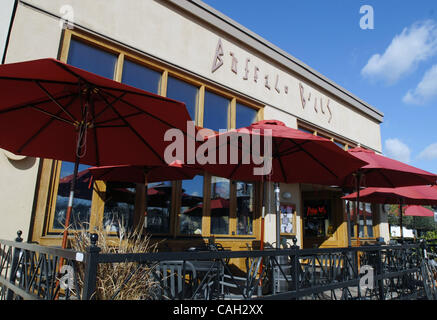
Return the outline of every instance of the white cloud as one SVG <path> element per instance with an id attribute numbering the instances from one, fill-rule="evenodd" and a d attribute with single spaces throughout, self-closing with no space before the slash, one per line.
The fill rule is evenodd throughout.
<path id="1" fill-rule="evenodd" d="M 434 143 L 425 148 L 418 156 L 418 159 L 429 160 L 433 160 L 437 159 L 437 143 Z"/>
<path id="2" fill-rule="evenodd" d="M 437 96 L 437 64 L 429 69 L 425 74 L 421 81 L 414 90 L 409 90 L 403 98 L 403 102 L 409 104 L 418 104 L 416 105 L 424 104 L 429 101 L 433 98 Z"/>
<path id="3" fill-rule="evenodd" d="M 374 54 L 369 60 L 366 65 L 361 71 L 362 75 L 369 78 L 381 79 L 390 84 L 397 82 L 401 77 L 413 71 L 419 62 L 424 61 L 437 54 L 437 23 L 431 19 L 423 22 L 418 22 L 407 28 L 404 28 L 401 34 L 395 36 L 392 41 L 383 54 Z"/>
<path id="4" fill-rule="evenodd" d="M 392 138 L 394 139 L 387 139 L 385 142 L 385 154 L 386 156 L 402 162 L 408 163 L 410 162 L 410 158 L 411 152 L 408 146 L 397 138 Z"/>

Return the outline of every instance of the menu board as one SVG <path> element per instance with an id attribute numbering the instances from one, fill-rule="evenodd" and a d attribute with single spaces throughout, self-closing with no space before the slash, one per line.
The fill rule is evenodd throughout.
<path id="1" fill-rule="evenodd" d="M 284 234 L 295 234 L 296 230 L 295 229 L 295 222 L 296 206 L 293 204 L 282 204 L 280 205 L 281 229 L 281 233 Z"/>

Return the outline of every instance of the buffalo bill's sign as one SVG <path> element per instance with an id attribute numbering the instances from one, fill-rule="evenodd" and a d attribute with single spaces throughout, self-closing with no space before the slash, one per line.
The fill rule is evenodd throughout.
<path id="1" fill-rule="evenodd" d="M 282 84 L 279 74 L 272 74 L 265 73 L 256 65 L 252 64 L 250 57 L 246 57 L 243 64 L 243 71 L 242 78 L 245 82 L 251 79 L 254 83 L 262 82 L 265 88 L 269 90 L 274 90 L 278 94 L 283 94 L 287 95 L 289 91 L 289 86 L 286 84 Z M 333 116 L 329 98 L 318 97 L 310 90 L 305 90 L 304 85 L 299 81 L 299 90 L 301 106 L 302 109 L 306 109 L 306 107 L 311 107 L 315 113 L 325 116 L 328 122 L 330 124 Z M 211 72 L 214 73 L 224 65 L 225 53 L 221 39 L 219 39 L 217 45 L 212 65 Z M 239 59 L 234 52 L 230 51 L 229 54 L 231 63 L 230 71 L 238 75 L 238 66 L 240 62 Z"/>

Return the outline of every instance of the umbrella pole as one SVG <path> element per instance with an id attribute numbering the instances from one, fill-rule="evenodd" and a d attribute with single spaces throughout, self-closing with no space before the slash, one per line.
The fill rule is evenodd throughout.
<path id="1" fill-rule="evenodd" d="M 347 216 L 347 231 L 348 243 L 348 247 L 351 247 L 351 222 L 350 207 L 350 203 L 349 200 L 346 206 Z"/>
<path id="2" fill-rule="evenodd" d="M 275 190 L 274 188 L 275 196 L 275 200 L 276 220 L 276 248 L 279 249 L 280 249 L 280 227 L 281 223 L 280 218 L 280 198 L 279 196 L 280 192 L 280 188 L 279 183 L 275 183 Z"/>
<path id="3" fill-rule="evenodd" d="M 359 234 L 360 230 L 360 218 L 359 213 L 360 209 L 360 191 L 361 179 L 361 175 L 359 172 L 356 177 L 356 187 L 357 191 L 356 204 L 356 210 L 357 228 L 357 236 L 356 234 L 357 240 L 357 244 L 359 247 L 360 243 L 360 238 Z"/>
<path id="4" fill-rule="evenodd" d="M 404 237 L 403 234 L 403 222 L 402 205 L 402 201 L 400 200 L 399 210 L 400 224 L 400 231 L 401 239 L 403 242 Z"/>
<path id="5" fill-rule="evenodd" d="M 78 173 L 79 162 L 79 158 L 77 156 L 76 159 L 74 167 L 73 178 L 70 184 L 70 191 L 68 204 L 65 221 L 65 224 L 62 243 L 62 248 L 65 249 L 67 245 L 68 231 L 69 223 L 70 221 L 73 204 L 75 189 L 75 185 Z"/>

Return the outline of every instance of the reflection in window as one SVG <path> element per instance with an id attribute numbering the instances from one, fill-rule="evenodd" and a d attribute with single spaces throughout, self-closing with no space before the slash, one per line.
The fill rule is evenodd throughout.
<path id="1" fill-rule="evenodd" d="M 203 203 L 203 176 L 197 176 L 190 180 L 183 180 L 182 183 L 181 206 L 180 219 L 180 233 L 186 235 L 202 235 L 202 225 Z"/>
<path id="2" fill-rule="evenodd" d="M 198 88 L 192 85 L 173 77 L 168 76 L 167 87 L 167 97 L 185 103 L 187 109 L 190 116 L 193 121 L 195 121 Z"/>
<path id="3" fill-rule="evenodd" d="M 354 207 L 354 203 L 348 200 L 345 200 L 346 212 L 347 215 L 349 212 L 350 222 L 350 233 L 351 237 L 354 237 L 355 235 L 355 229 L 356 221 L 354 218 L 354 214 L 355 210 Z"/>
<path id="4" fill-rule="evenodd" d="M 134 183 L 118 182 L 107 182 L 106 187 L 106 192 L 104 209 L 103 226 L 106 231 L 111 232 L 116 232 L 120 231 L 120 228 L 127 230 L 131 229 L 133 225 L 133 220 L 135 205 L 136 188 Z"/>
<path id="5" fill-rule="evenodd" d="M 298 130 L 303 132 L 308 133 L 313 135 L 314 133 L 314 131 L 310 130 L 307 129 L 302 127 L 298 127 Z"/>
<path id="6" fill-rule="evenodd" d="M 170 219 L 172 203 L 172 183 L 168 181 L 163 182 L 149 183 L 147 189 L 147 199 L 146 201 L 147 205 L 145 223 L 147 231 L 151 233 L 162 233 L 166 234 L 170 232 Z"/>
<path id="7" fill-rule="evenodd" d="M 335 140 L 334 139 L 334 143 L 342 149 L 345 150 L 345 144 L 342 143 Z"/>
<path id="8" fill-rule="evenodd" d="M 75 186 L 75 197 L 73 203 L 73 208 L 70 219 L 69 227 L 76 230 L 84 228 L 88 230 L 88 225 L 90 217 L 92 194 L 93 189 L 92 186 L 90 173 L 86 169 L 91 166 L 79 165 L 79 171 Z M 74 163 L 63 161 L 61 165 L 61 170 L 55 209 L 53 228 L 58 229 L 63 229 L 65 225 L 66 213 L 68 205 L 70 189 L 70 184 L 73 178 Z"/>
<path id="9" fill-rule="evenodd" d="M 227 178 L 216 177 L 212 176 L 211 179 L 211 198 L 210 202 L 211 218 L 211 234 L 229 234 L 229 220 L 230 206 L 229 208 L 230 200 L 230 182 Z"/>
<path id="10" fill-rule="evenodd" d="M 158 94 L 160 85 L 161 77 L 161 73 L 152 69 L 146 67 L 128 60 L 125 60 L 123 68 L 122 82 L 128 85 L 156 94 Z"/>
<path id="11" fill-rule="evenodd" d="M 365 203 L 365 209 L 366 227 L 367 237 L 371 238 L 374 237 L 373 230 L 373 222 L 372 205 L 369 203 Z"/>
<path id="12" fill-rule="evenodd" d="M 254 184 L 252 183 L 236 182 L 237 202 L 237 235 L 253 235 L 253 222 L 255 203 L 255 199 Z"/>
<path id="13" fill-rule="evenodd" d="M 250 125 L 255 122 L 256 122 L 257 114 L 257 110 L 251 108 L 237 102 L 236 107 L 236 128 L 240 128 L 249 126 Z"/>
<path id="14" fill-rule="evenodd" d="M 114 74 L 117 57 L 116 55 L 102 50 L 96 47 L 88 45 L 82 42 L 72 39 L 70 45 L 67 63 L 74 66 L 99 75 L 110 79 L 114 79 Z"/>
<path id="15" fill-rule="evenodd" d="M 228 112 L 230 101 L 223 97 L 214 93 L 205 90 L 204 107 L 204 112 L 203 127 L 217 131 L 228 128 Z"/>

